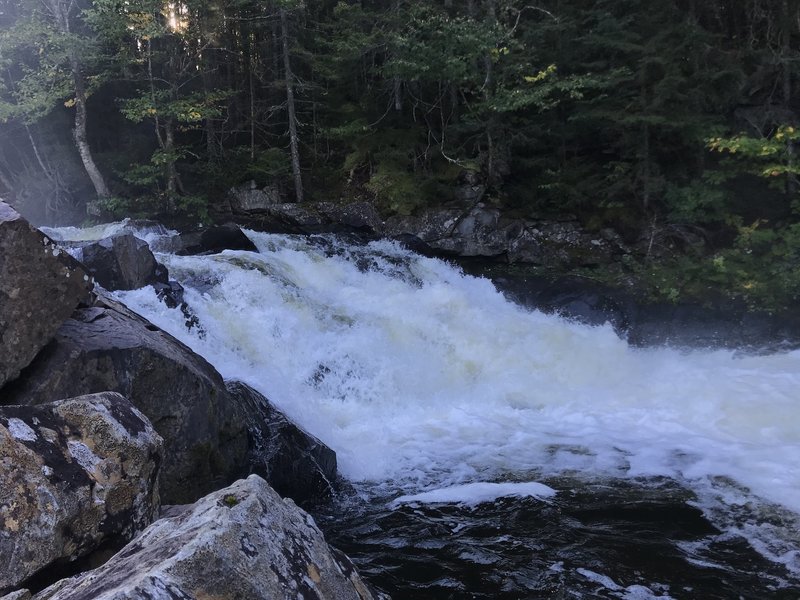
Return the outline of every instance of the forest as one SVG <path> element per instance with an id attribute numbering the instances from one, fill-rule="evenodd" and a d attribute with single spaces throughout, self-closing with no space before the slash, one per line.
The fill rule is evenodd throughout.
<path id="1" fill-rule="evenodd" d="M 249 182 L 274 187 L 287 202 L 368 200 L 384 215 L 411 214 L 446 201 L 459 180 L 479 181 L 486 191 L 482 201 L 509 214 L 545 218 L 571 214 L 589 231 L 612 228 L 639 252 L 625 257 L 624 271 L 605 278 L 636 277 L 661 299 L 701 297 L 712 288 L 755 307 L 774 311 L 793 305 L 800 293 L 800 202 L 796 150 L 800 136 L 800 0 L 443 0 L 0 0 L 0 194 L 45 222 L 67 216 L 81 222 L 88 213 L 204 221 L 229 188 Z"/>

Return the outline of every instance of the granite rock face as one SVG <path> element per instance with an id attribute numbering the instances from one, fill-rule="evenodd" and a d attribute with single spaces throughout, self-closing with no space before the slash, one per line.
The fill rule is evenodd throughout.
<path id="1" fill-rule="evenodd" d="M 179 514 L 159 520 L 100 568 L 57 583 L 36 595 L 34 600 L 139 600 L 144 598 L 186 600 L 212 599 L 217 600 L 273 600 L 305 598 L 323 600 L 370 600 L 376 597 L 364 583 L 347 557 L 329 547 L 311 517 L 289 500 L 284 500 L 259 477 L 254 475 L 206 497 Z"/>
<path id="2" fill-rule="evenodd" d="M 0 592 L 11 590 L 44 570 L 74 561 L 106 544 L 122 545 L 154 520 L 160 507 L 157 478 L 162 456 L 162 441 L 145 417 L 118 393 L 101 393 L 35 406 L 8 406 L 0 408 L 0 561 Z"/>
<path id="3" fill-rule="evenodd" d="M 93 285 L 89 275 L 78 262 L 58 247 L 46 236 L 32 227 L 8 205 L 0 201 L 0 389 L 7 382 L 17 377 L 19 373 L 51 339 L 63 322 L 79 304 L 89 298 Z"/>

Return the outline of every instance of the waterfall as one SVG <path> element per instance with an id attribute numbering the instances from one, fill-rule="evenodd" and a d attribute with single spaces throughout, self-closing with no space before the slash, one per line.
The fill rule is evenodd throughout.
<path id="1" fill-rule="evenodd" d="M 242 379 L 269 397 L 283 412 L 337 451 L 341 474 L 379 497 L 452 498 L 458 490 L 488 492 L 486 484 L 567 481 L 628 480 L 638 482 L 672 480 L 693 493 L 690 502 L 726 535 L 743 536 L 761 554 L 800 578 L 800 555 L 796 514 L 800 512 L 800 352 L 744 354 L 728 350 L 632 348 L 608 326 L 591 327 L 516 306 L 496 291 L 490 281 L 466 275 L 445 261 L 419 256 L 388 240 L 354 245 L 338 238 L 273 235 L 248 231 L 261 253 L 229 251 L 209 256 L 157 255 L 186 290 L 186 299 L 203 326 L 187 330 L 181 311 L 166 308 L 149 288 L 115 294 L 120 300 L 203 355 L 227 378 Z"/>

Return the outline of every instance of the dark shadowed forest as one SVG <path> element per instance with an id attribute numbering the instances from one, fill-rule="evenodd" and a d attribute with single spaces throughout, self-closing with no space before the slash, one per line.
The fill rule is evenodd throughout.
<path id="1" fill-rule="evenodd" d="M 800 106 L 800 2 L 796 0 L 541 0 L 346 1 L 306 0 L 0 0 L 0 193 L 37 222 L 82 222 L 94 216 L 134 216 L 204 222 L 231 187 L 251 182 L 289 202 L 367 200 L 384 216 L 410 214 L 450 201 L 459 182 L 470 181 L 482 190 L 476 199 L 507 214 L 550 219 L 571 214 L 588 232 L 612 228 L 637 251 L 623 258 L 624 273 L 648 282 L 653 294 L 669 299 L 699 296 L 709 285 L 751 305 L 774 310 L 791 305 L 800 293 L 800 228 L 796 152 Z"/>

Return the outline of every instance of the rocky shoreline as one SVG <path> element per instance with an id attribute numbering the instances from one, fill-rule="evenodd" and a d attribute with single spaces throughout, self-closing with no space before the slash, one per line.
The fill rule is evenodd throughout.
<path id="1" fill-rule="evenodd" d="M 310 516 L 295 504 L 310 504 L 330 496 L 337 484 L 335 453 L 278 412 L 265 397 L 241 382 L 224 381 L 215 368 L 180 342 L 103 293 L 94 280 L 111 289 L 132 289 L 149 284 L 164 292 L 164 301 L 180 304 L 180 290 L 142 242 L 125 233 L 108 240 L 80 245 L 83 265 L 0 201 L 0 519 L 0 599 L 143 598 L 293 598 L 298 596 L 335 599 L 383 597 L 365 584 L 346 557 L 326 544 Z M 203 251 L 203 239 L 188 251 Z M 167 505 L 191 505 L 182 509 L 163 509 Z"/>

